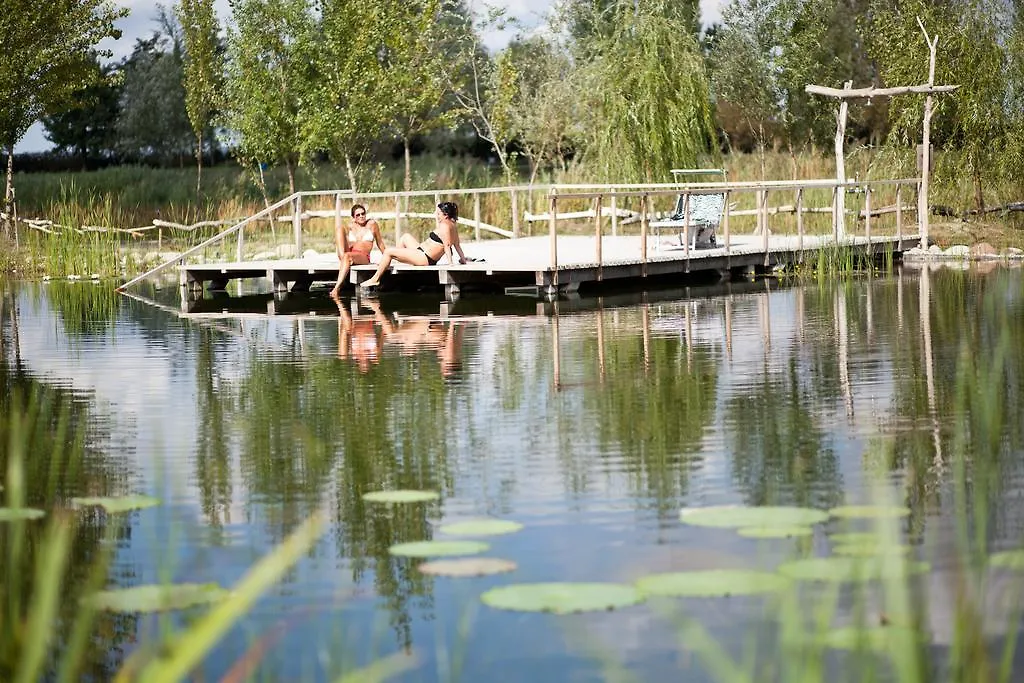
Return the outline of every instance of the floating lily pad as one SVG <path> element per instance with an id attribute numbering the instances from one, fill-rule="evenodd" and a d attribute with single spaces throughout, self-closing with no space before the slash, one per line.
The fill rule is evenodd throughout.
<path id="1" fill-rule="evenodd" d="M 603 611 L 635 605 L 643 601 L 643 596 L 635 586 L 612 583 L 586 583 L 554 582 L 550 583 L 538 583 L 516 584 L 494 588 L 482 594 L 481 599 L 484 604 L 499 609 L 528 612 L 544 612 L 564 614 L 592 611 Z"/>
<path id="2" fill-rule="evenodd" d="M 846 505 L 848 506 L 839 506 L 829 510 L 829 514 L 834 517 L 849 519 L 894 519 L 909 516 L 911 512 L 909 508 L 902 506 Z"/>
<path id="3" fill-rule="evenodd" d="M 908 628 L 899 626 L 879 626 L 865 628 L 851 627 L 843 627 L 835 629 L 824 634 L 821 641 L 825 646 L 837 649 L 850 650 L 856 650 L 861 648 L 875 650 L 884 650 L 893 646 L 904 649 L 904 644 L 908 645 L 914 641 L 922 638 L 921 634 Z"/>
<path id="4" fill-rule="evenodd" d="M 512 533 L 522 529 L 523 525 L 513 521 L 493 519 L 483 519 L 452 523 L 441 526 L 439 531 L 447 535 L 464 536 L 491 536 Z"/>
<path id="5" fill-rule="evenodd" d="M 41 518 L 45 515 L 45 511 L 32 508 L 8 508 L 0 507 L 0 522 L 4 522 L 37 519 Z"/>
<path id="6" fill-rule="evenodd" d="M 418 541 L 392 545 L 389 549 L 389 553 L 396 556 L 413 557 L 438 557 L 449 556 L 472 555 L 484 552 L 490 548 L 487 543 L 471 541 Z"/>
<path id="7" fill-rule="evenodd" d="M 423 573 L 433 575 L 453 577 L 475 577 L 510 572 L 517 568 L 516 562 L 497 558 L 484 558 L 470 558 L 428 561 L 419 565 L 418 570 Z"/>
<path id="8" fill-rule="evenodd" d="M 119 497 L 90 497 L 72 498 L 71 503 L 78 507 L 101 506 L 107 513 L 117 513 L 152 507 L 160 504 L 160 500 L 151 496 L 141 495 L 131 495 Z"/>
<path id="9" fill-rule="evenodd" d="M 728 597 L 738 595 L 751 595 L 777 592 L 786 588 L 791 582 L 778 574 L 748 570 L 706 570 L 702 571 L 676 572 L 649 575 L 638 580 L 635 585 L 643 594 L 676 597 Z"/>
<path id="10" fill-rule="evenodd" d="M 906 560 L 899 560 L 893 567 L 887 562 L 883 564 L 879 558 L 833 557 L 816 557 L 799 559 L 781 564 L 777 569 L 781 574 L 793 579 L 811 581 L 840 582 L 867 581 L 879 579 L 899 578 L 914 574 L 925 573 L 930 570 L 930 565 L 925 562 Z"/>
<path id="11" fill-rule="evenodd" d="M 848 543 L 841 543 L 834 546 L 833 551 L 835 555 L 855 557 L 872 557 L 884 555 L 905 555 L 909 553 L 910 547 L 906 545 L 883 545 L 876 541 L 872 542 Z"/>
<path id="12" fill-rule="evenodd" d="M 87 599 L 92 606 L 98 609 L 116 612 L 153 612 L 182 609 L 188 607 L 211 603 L 221 599 L 229 592 L 216 584 L 208 584 L 186 584 L 146 585 L 129 588 L 97 592 Z"/>
<path id="13" fill-rule="evenodd" d="M 813 534 L 811 527 L 805 526 L 780 526 L 776 527 L 768 526 L 755 526 L 751 527 L 745 527 L 738 529 L 737 534 L 741 536 L 749 538 L 768 539 L 773 539 L 797 537 L 807 537 Z"/>
<path id="14" fill-rule="evenodd" d="M 368 492 L 361 497 L 367 502 L 390 503 L 398 504 L 405 503 L 412 503 L 427 502 L 436 500 L 440 497 L 439 493 L 433 491 L 401 489 L 397 490 Z"/>
<path id="15" fill-rule="evenodd" d="M 750 528 L 809 526 L 828 520 L 828 514 L 821 510 L 808 508 L 777 506 L 758 506 L 754 507 L 729 505 L 694 508 L 684 508 L 680 513 L 680 520 L 690 525 L 723 528 Z"/>
<path id="16" fill-rule="evenodd" d="M 1011 550 L 1007 551 L 1002 551 L 994 553 L 989 557 L 989 562 L 990 566 L 998 568 L 1016 570 L 1024 570 L 1024 550 Z"/>

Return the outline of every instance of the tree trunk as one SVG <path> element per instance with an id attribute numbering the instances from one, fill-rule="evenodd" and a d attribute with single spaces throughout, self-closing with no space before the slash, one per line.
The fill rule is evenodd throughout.
<path id="1" fill-rule="evenodd" d="M 354 196 L 357 192 L 357 187 L 355 173 L 354 169 L 352 165 L 350 156 L 347 152 L 345 155 L 345 162 L 350 184 L 350 189 Z"/>
<path id="2" fill-rule="evenodd" d="M 4 197 L 4 212 L 7 217 L 4 221 L 4 235 L 10 239 L 13 226 L 12 221 L 13 212 L 12 208 L 13 202 L 13 144 L 6 148 L 7 158 L 6 181 Z"/>
<path id="3" fill-rule="evenodd" d="M 203 146 L 203 137 L 201 131 L 197 136 L 197 146 L 196 150 L 197 168 L 197 181 L 196 190 L 197 202 L 201 196 L 201 180 L 202 168 Z"/>
<path id="4" fill-rule="evenodd" d="M 980 169 L 976 166 L 973 171 L 973 179 L 974 183 L 976 207 L 979 212 L 983 213 L 985 208 L 982 180 Z"/>
<path id="5" fill-rule="evenodd" d="M 292 161 L 289 157 L 286 161 L 286 167 L 289 183 L 289 194 L 294 194 L 296 190 L 295 189 L 295 172 Z"/>

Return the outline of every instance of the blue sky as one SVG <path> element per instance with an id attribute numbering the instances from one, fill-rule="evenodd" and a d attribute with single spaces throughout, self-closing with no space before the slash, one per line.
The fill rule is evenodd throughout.
<path id="1" fill-rule="evenodd" d="M 131 13 L 117 24 L 123 34 L 119 41 L 107 40 L 100 43 L 100 47 L 111 50 L 115 59 L 128 56 L 137 38 L 146 36 L 157 28 L 156 19 L 157 3 L 152 0 L 115 0 L 115 4 L 129 8 Z M 506 7 L 508 15 L 516 17 L 528 28 L 543 25 L 546 14 L 553 4 L 552 0 L 495 0 L 487 4 Z M 35 124 L 15 148 L 15 152 L 26 152 L 43 151 L 51 147 L 40 124 Z M 721 7 L 725 4 L 725 0 L 700 0 L 703 20 L 707 24 L 719 19 Z M 485 44 L 492 49 L 500 49 L 510 40 L 510 35 L 497 33 L 484 36 Z M 215 0 L 215 6 L 219 17 L 223 22 L 230 14 L 228 0 Z M 485 3 L 478 0 L 467 0 L 467 4 L 474 9 L 483 9 Z M 167 0 L 161 4 L 169 8 L 175 0 Z"/>

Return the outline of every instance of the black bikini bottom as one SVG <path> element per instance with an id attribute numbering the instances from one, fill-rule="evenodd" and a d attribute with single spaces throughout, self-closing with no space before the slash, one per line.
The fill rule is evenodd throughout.
<path id="1" fill-rule="evenodd" d="M 420 251 L 424 253 L 424 254 L 427 259 L 429 266 L 433 266 L 437 264 L 438 260 L 430 257 L 425 251 L 422 247 L 417 247 Z"/>

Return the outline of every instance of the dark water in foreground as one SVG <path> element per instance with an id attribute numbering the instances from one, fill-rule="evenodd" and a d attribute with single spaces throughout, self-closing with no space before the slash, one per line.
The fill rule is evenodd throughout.
<path id="1" fill-rule="evenodd" d="M 674 570 L 772 566 L 794 551 L 796 540 L 759 542 L 725 531 L 682 526 L 679 508 L 724 503 L 801 505 L 822 508 L 867 500 L 869 481 L 879 474 L 912 513 L 902 526 L 916 543 L 935 537 L 935 575 L 941 577 L 954 515 L 953 472 L 966 463 L 972 505 L 981 506 L 990 551 L 1017 546 L 1024 521 L 1024 281 L 1020 270 L 922 272 L 908 267 L 900 274 L 793 286 L 770 281 L 545 303 L 519 298 L 463 299 L 450 305 L 431 297 L 381 298 L 375 309 L 346 300 L 342 314 L 326 296 L 279 300 L 254 295 L 237 304 L 203 301 L 191 318 L 178 317 L 177 291 L 156 292 L 165 309 L 114 294 L 104 285 L 48 283 L 6 287 L 0 324 L 5 414 L 16 389 L 41 391 L 88 430 L 83 456 L 50 486 L 47 450 L 32 453 L 27 467 L 30 503 L 48 509 L 72 496 L 151 492 L 165 504 L 126 516 L 110 584 L 128 586 L 161 581 L 232 583 L 312 512 L 325 508 L 332 523 L 316 547 L 205 660 L 201 680 L 220 680 L 263 635 L 259 675 L 272 680 L 335 680 L 341 670 L 406 647 L 419 654 L 420 665 L 400 680 L 576 681 L 610 678 L 624 668 L 641 680 L 711 680 L 669 622 L 645 605 L 614 612 L 564 617 L 501 612 L 479 604 L 479 594 L 492 586 L 531 581 L 632 581 L 648 573 Z M 515 573 L 476 579 L 430 578 L 386 551 L 392 543 L 432 538 L 437 523 L 490 515 L 524 523 L 522 532 L 492 539 L 488 555 L 517 561 Z M 161 625 L 154 617 L 112 617 L 100 623 L 95 671 L 107 676 Z M 765 617 L 755 598 L 683 602 L 727 646 Z M 396 512 L 362 502 L 361 493 L 382 488 L 427 488 L 441 492 L 441 501 Z M 101 518 L 80 531 L 74 561 L 84 563 L 100 537 Z M 935 593 L 935 646 L 949 644 L 941 618 L 953 598 Z"/>

